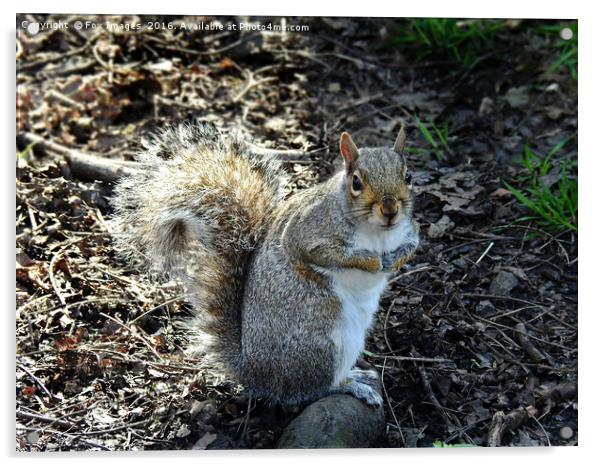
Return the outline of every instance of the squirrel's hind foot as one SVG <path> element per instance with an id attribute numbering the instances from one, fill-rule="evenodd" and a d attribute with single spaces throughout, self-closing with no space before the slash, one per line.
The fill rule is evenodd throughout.
<path id="1" fill-rule="evenodd" d="M 368 406 L 378 407 L 382 406 L 383 401 L 382 397 L 373 386 L 378 379 L 378 374 L 372 370 L 367 370 L 353 369 L 345 380 L 340 386 L 339 391 L 342 393 L 347 393 L 370 405 Z"/>
<path id="2" fill-rule="evenodd" d="M 367 370 L 360 369 L 356 367 L 356 368 L 352 369 L 348 376 L 348 377 L 361 383 L 372 385 L 373 382 L 379 379 L 379 375 L 376 371 L 371 369 Z"/>

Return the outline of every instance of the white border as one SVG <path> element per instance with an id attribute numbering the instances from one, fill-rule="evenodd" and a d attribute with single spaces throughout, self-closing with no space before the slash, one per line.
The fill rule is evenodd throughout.
<path id="1" fill-rule="evenodd" d="M 588 464 L 602 455 L 595 447 L 602 442 L 599 405 L 600 377 L 600 296 L 596 291 L 601 264 L 596 227 L 600 217 L 601 143 L 597 126 L 602 108 L 600 98 L 601 72 L 598 60 L 602 18 L 597 14 L 592 2 L 506 0 L 502 2 L 472 1 L 468 0 L 403 2 L 381 1 L 362 2 L 310 0 L 299 2 L 232 0 L 226 3 L 190 2 L 177 3 L 153 0 L 136 3 L 122 0 L 104 0 L 100 2 L 22 0 L 2 3 L 5 45 L 2 49 L 4 69 L 2 91 L 7 110 L 3 112 L 0 127 L 6 146 L 2 210 L 5 220 L 2 256 L 6 274 L 2 283 L 5 289 L 5 340 L 3 345 L 4 379 L 2 383 L 5 419 L 1 425 L 5 446 L 4 451 L 8 461 L 29 464 L 34 462 L 59 463 L 84 460 L 88 464 L 101 464 L 112 459 L 122 462 L 164 465 L 169 458 L 177 458 L 179 462 L 193 463 L 261 465 L 303 464 L 321 459 L 344 464 L 378 463 L 387 466 L 393 462 L 460 464 L 464 466 L 487 463 L 493 465 L 523 464 L 529 461 L 547 465 Z M 302 16 L 459 17 L 548 18 L 578 18 L 580 39 L 579 95 L 580 203 L 580 249 L 587 252 L 581 259 L 579 269 L 579 362 L 579 398 L 581 409 L 579 415 L 579 448 L 458 449 L 309 451 L 165 452 L 134 454 L 93 454 L 15 455 L 14 450 L 14 299 L 12 254 L 14 250 L 13 216 L 14 200 L 13 170 L 15 97 L 14 64 L 14 16 L 16 12 L 176 14 Z"/>

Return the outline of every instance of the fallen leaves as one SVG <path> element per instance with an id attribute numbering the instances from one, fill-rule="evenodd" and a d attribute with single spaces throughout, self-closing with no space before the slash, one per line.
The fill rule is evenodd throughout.
<path id="1" fill-rule="evenodd" d="M 442 212 L 447 213 L 460 214 L 470 216 L 478 216 L 484 213 L 481 204 L 482 199 L 479 195 L 484 192 L 484 188 L 476 183 L 476 173 L 468 171 L 451 171 L 442 175 L 437 182 L 432 182 L 420 185 L 416 185 L 414 189 L 417 194 L 422 194 L 435 197 L 443 205 Z"/>
<path id="2" fill-rule="evenodd" d="M 227 130 L 236 128 L 272 147 L 319 149 L 306 164 L 285 164 L 296 179 L 290 189 L 303 189 L 332 174 L 339 156 L 337 141 L 341 130 L 353 131 L 364 144 L 388 144 L 401 123 L 411 123 L 413 114 L 449 126 L 449 143 L 455 155 L 444 163 L 432 159 L 408 124 L 408 163 L 414 172 L 417 217 L 423 227 L 423 244 L 411 268 L 396 277 L 368 342 L 372 350 L 391 355 L 382 374 L 394 410 L 386 413 L 391 427 L 386 446 L 429 446 L 442 437 L 446 444 L 467 441 L 463 435 L 483 444 L 487 421 L 495 411 L 528 406 L 539 387 L 575 376 L 575 355 L 547 343 L 576 346 L 576 273 L 576 240 L 537 238 L 533 231 L 508 228 L 518 215 L 510 193 L 499 185 L 512 171 L 512 157 L 521 151 L 527 137 L 543 146 L 577 128 L 576 107 L 565 82 L 533 85 L 525 72 L 516 80 L 513 66 L 492 68 L 487 60 L 460 78 L 440 65 L 412 68 L 400 50 L 388 48 L 382 39 L 392 31 L 362 20 L 315 18 L 320 34 L 263 35 L 248 48 L 234 33 L 215 40 L 196 34 L 105 34 L 102 38 L 85 37 L 91 46 L 98 39 L 97 59 L 90 47 L 72 55 L 78 37 L 59 32 L 24 38 L 18 58 L 27 68 L 17 76 L 17 132 L 30 131 L 73 148 L 130 160 L 149 130 L 175 120 L 202 117 Z M 19 449 L 94 449 L 237 448 L 245 421 L 250 428 L 243 447 L 272 447 L 290 414 L 257 405 L 247 418 L 248 398 L 237 396 L 239 389 L 183 353 L 189 328 L 177 326 L 178 317 L 191 311 L 172 297 L 183 295 L 177 283 L 155 287 L 144 274 L 114 257 L 103 217 L 110 221 L 107 186 L 77 181 L 66 164 L 52 161 L 35 146 L 19 154 L 17 174 L 17 352 L 19 360 L 50 392 L 51 397 L 24 371 L 17 369 L 17 405 L 27 411 L 65 416 L 87 434 L 75 440 L 66 433 L 18 436 Z M 421 364 L 432 370 L 432 389 L 442 407 L 461 421 L 462 431 L 450 432 L 425 401 L 416 372 Z M 556 371 L 533 365 L 518 346 L 514 319 L 522 320 L 537 347 L 550 357 Z M 556 432 L 576 421 L 576 405 L 564 405 L 541 421 L 555 443 L 566 442 Z M 523 426 L 510 440 L 515 443 L 542 445 L 541 431 Z M 55 261 L 52 271 L 66 304 L 61 304 L 49 281 L 49 262 L 68 240 L 80 238 Z M 248 71 L 263 82 L 248 89 L 238 102 L 231 101 L 247 84 Z M 42 428 L 47 423 L 19 420 L 20 428 Z M 199 56 L 198 52 L 235 45 L 226 52 Z M 558 174 L 552 171 L 541 181 L 544 186 L 556 183 Z M 493 292 L 533 304 L 488 297 Z M 567 249 L 566 260 L 558 261 L 558 244 Z M 32 67 L 39 58 L 53 60 Z M 122 426 L 122 430 L 90 435 Z M 518 62 L 521 48 L 510 57 Z M 61 402 L 48 407 L 52 396 Z"/>
<path id="3" fill-rule="evenodd" d="M 208 446 L 212 444 L 217 438 L 217 434 L 207 432 L 196 442 L 195 443 L 192 448 L 194 450 L 206 450 Z"/>
<path id="4" fill-rule="evenodd" d="M 442 237 L 444 234 L 454 228 L 455 224 L 447 215 L 443 215 L 437 222 L 430 225 L 428 231 L 428 236 L 434 239 Z"/>
<path id="5" fill-rule="evenodd" d="M 529 103 L 528 86 L 521 86 L 519 87 L 515 87 L 509 88 L 504 97 L 503 97 L 506 102 L 513 108 L 520 108 L 525 106 Z"/>

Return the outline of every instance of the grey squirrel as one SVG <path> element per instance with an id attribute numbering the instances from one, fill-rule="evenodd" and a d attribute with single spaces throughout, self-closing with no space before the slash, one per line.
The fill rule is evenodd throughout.
<path id="1" fill-rule="evenodd" d="M 388 277 L 411 258 L 419 242 L 417 222 L 412 220 L 413 202 L 411 180 L 404 155 L 405 133 L 402 127 L 392 147 L 357 148 L 348 132 L 341 133 L 340 149 L 345 166 L 327 181 L 286 197 L 287 177 L 276 156 L 259 152 L 240 136 L 222 134 L 210 124 L 196 124 L 174 127 L 156 135 L 138 157 L 141 168 L 117 184 L 112 202 L 115 210 L 114 225 L 120 251 L 126 256 L 141 257 L 154 266 L 183 278 L 196 314 L 191 324 L 192 345 L 210 356 L 253 395 L 275 403 L 296 404 L 338 392 L 349 393 L 371 405 L 380 406 L 383 398 L 368 384 L 377 373 L 355 368 Z"/>

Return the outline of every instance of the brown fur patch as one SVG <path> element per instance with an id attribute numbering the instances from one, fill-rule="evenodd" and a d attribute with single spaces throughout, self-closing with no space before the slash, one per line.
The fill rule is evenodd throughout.
<path id="1" fill-rule="evenodd" d="M 214 307 L 210 307 L 206 309 L 206 312 L 210 315 L 214 317 L 220 316 L 223 312 L 221 308 Z"/>
<path id="2" fill-rule="evenodd" d="M 406 256 L 401 258 L 396 261 L 393 267 L 395 271 L 398 271 L 412 258 L 413 254 L 410 254 Z"/>
<path id="3" fill-rule="evenodd" d="M 341 305 L 340 301 L 336 298 L 332 298 L 325 301 L 324 308 L 332 314 L 339 314 L 341 311 Z"/>
<path id="4" fill-rule="evenodd" d="M 297 274 L 297 275 L 306 280 L 314 283 L 321 287 L 326 287 L 327 281 L 324 276 L 302 261 L 300 260 L 295 260 L 292 264 L 293 269 Z"/>
<path id="5" fill-rule="evenodd" d="M 381 263 L 379 258 L 377 257 L 366 258 L 362 257 L 351 257 L 346 262 L 345 266 L 349 268 L 357 268 L 366 271 L 371 272 L 375 272 L 381 270 Z"/>

